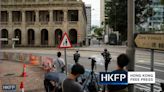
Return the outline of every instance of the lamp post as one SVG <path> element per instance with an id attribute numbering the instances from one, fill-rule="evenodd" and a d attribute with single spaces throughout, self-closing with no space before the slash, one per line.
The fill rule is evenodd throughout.
<path id="1" fill-rule="evenodd" d="M 126 50 L 126 52 L 130 60 L 130 61 L 127 68 L 128 68 L 128 71 L 134 71 L 135 65 L 135 60 L 134 62 L 135 58 L 135 52 L 134 41 L 133 32 L 135 29 L 135 20 L 134 22 L 135 18 L 134 16 L 135 12 L 135 2 L 134 4 L 135 0 L 128 0 L 128 35 L 127 33 L 128 37 L 128 46 Z M 128 87 L 128 92 L 134 92 L 134 84 L 129 84 Z"/>
<path id="2" fill-rule="evenodd" d="M 116 27 L 117 28 L 116 26 L 117 22 L 116 24 L 117 14 L 117 9 L 118 3 L 116 1 L 115 6 L 115 26 L 114 31 L 117 31 Z"/>

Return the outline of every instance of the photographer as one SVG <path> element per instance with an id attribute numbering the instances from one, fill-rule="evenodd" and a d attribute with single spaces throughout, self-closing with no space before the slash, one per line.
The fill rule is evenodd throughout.
<path id="1" fill-rule="evenodd" d="M 111 55 L 110 55 L 109 51 L 106 50 L 108 49 L 104 49 L 104 52 L 100 54 L 104 57 L 105 63 L 104 62 L 105 67 L 105 71 L 109 70 L 108 69 L 108 65 L 111 59 Z"/>
<path id="2" fill-rule="evenodd" d="M 72 66 L 71 73 L 64 81 L 63 84 L 63 92 L 84 92 L 81 85 L 77 82 L 75 81 L 77 77 L 78 77 L 85 72 L 84 67 L 82 65 L 78 64 L 75 64 Z"/>
<path id="3" fill-rule="evenodd" d="M 74 59 L 75 63 L 78 63 L 80 56 L 79 52 L 78 54 L 78 49 L 74 55 Z"/>

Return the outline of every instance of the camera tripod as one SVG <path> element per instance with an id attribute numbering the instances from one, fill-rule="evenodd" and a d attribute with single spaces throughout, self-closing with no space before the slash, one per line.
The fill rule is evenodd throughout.
<path id="1" fill-rule="evenodd" d="M 88 92 L 98 92 L 100 87 L 99 87 L 98 80 L 94 71 L 95 62 L 96 62 L 95 59 L 92 58 L 88 58 L 91 59 L 92 62 L 91 62 L 91 72 L 89 74 L 86 81 L 85 81 L 83 89 L 85 89 L 87 86 Z M 87 85 L 87 84 L 89 84 Z M 89 83 L 88 83 L 89 82 Z"/>

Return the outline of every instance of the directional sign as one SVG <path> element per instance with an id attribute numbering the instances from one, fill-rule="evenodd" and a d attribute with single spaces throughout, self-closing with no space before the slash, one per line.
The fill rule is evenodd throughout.
<path id="1" fill-rule="evenodd" d="M 159 50 L 164 50 L 164 34 L 137 34 L 137 35 L 135 39 L 136 46 L 140 48 L 154 49 Z"/>
<path id="2" fill-rule="evenodd" d="M 62 40 L 59 46 L 57 47 L 62 48 L 68 48 L 72 47 L 72 43 L 71 45 L 70 40 L 66 32 L 65 32 L 62 38 Z"/>

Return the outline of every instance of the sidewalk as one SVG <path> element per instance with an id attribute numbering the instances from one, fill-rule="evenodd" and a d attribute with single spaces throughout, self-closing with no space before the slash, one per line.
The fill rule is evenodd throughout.
<path id="1" fill-rule="evenodd" d="M 16 92 L 20 92 L 20 83 L 24 80 L 24 86 L 25 92 L 45 92 L 44 89 L 43 78 L 44 80 L 44 73 L 42 69 L 38 67 L 34 66 L 28 66 L 26 67 L 26 71 L 28 76 L 24 79 L 23 79 L 24 78 L 19 76 L 22 74 L 23 68 L 23 64 L 21 63 L 15 62 L 11 61 L 1 60 L 0 67 L 0 92 L 3 92 L 2 87 L 2 85 L 9 84 L 15 84 L 16 86 Z"/>

